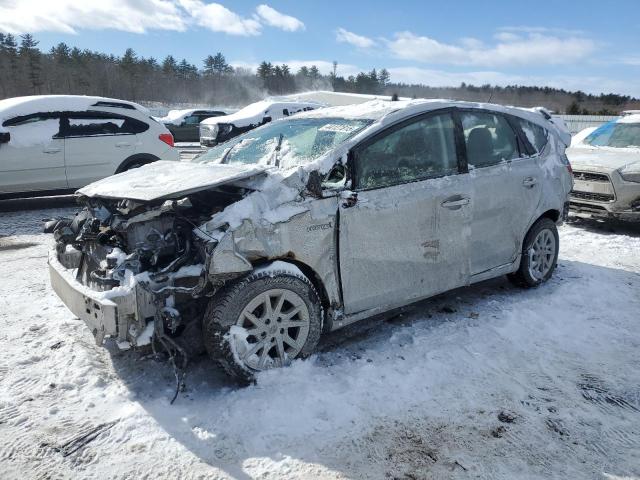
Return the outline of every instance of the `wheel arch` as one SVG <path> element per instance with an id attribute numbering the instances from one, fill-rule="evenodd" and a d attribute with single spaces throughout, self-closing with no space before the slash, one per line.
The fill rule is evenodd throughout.
<path id="1" fill-rule="evenodd" d="M 146 153 L 138 153 L 130 156 L 125 159 L 118 167 L 115 172 L 117 174 L 126 171 L 129 167 L 131 165 L 135 163 L 142 162 L 145 164 L 154 162 L 160 159 L 160 158 L 152 154 Z"/>
<path id="2" fill-rule="evenodd" d="M 555 209 L 549 209 L 540 215 L 532 224 L 532 225 L 536 222 L 541 218 L 547 218 L 551 219 L 554 223 L 557 223 L 560 218 L 561 214 L 561 212 Z"/>

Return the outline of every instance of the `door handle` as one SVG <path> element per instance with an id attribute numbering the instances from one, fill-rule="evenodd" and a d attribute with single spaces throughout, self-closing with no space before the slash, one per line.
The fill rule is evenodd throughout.
<path id="1" fill-rule="evenodd" d="M 116 147 L 121 148 L 128 147 L 132 145 L 128 142 L 118 142 L 117 144 L 116 142 Z"/>
<path id="2" fill-rule="evenodd" d="M 59 148 L 48 148 L 43 150 L 43 153 L 50 154 L 58 153 L 62 150 Z"/>
<path id="3" fill-rule="evenodd" d="M 534 186 L 538 183 L 537 179 L 533 177 L 528 177 L 524 178 L 522 183 L 524 187 L 526 187 L 530 188 Z"/>
<path id="4" fill-rule="evenodd" d="M 452 209 L 456 209 L 462 206 L 469 205 L 470 201 L 469 197 L 461 197 L 463 198 L 458 198 L 454 200 L 446 200 L 441 203 L 441 206 L 445 208 Z"/>

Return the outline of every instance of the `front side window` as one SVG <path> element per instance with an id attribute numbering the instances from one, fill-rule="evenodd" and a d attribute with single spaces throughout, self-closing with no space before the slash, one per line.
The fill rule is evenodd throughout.
<path id="1" fill-rule="evenodd" d="M 371 120 L 334 118 L 321 118 L 299 119 L 292 118 L 268 124 L 250 131 L 231 140 L 212 148 L 206 153 L 198 157 L 194 161 L 234 164 L 255 164 L 274 165 L 284 169 L 308 163 L 319 157 L 337 146 L 370 124 Z"/>
<path id="2" fill-rule="evenodd" d="M 487 112 L 461 112 L 460 116 L 464 133 L 469 168 L 480 168 L 498 164 L 503 161 L 519 157 L 518 141 L 515 133 L 504 117 L 498 114 Z"/>
<path id="3" fill-rule="evenodd" d="M 117 135 L 132 134 L 141 133 L 148 129 L 148 125 L 143 122 L 127 117 L 123 117 L 94 114 L 70 114 L 66 120 L 65 135 L 69 137 L 81 137 L 94 136 Z"/>
<path id="4" fill-rule="evenodd" d="M 548 135 L 546 130 L 542 127 L 534 123 L 519 117 L 512 117 L 517 121 L 522 131 L 531 145 L 538 154 L 542 152 L 548 141 Z"/>
<path id="5" fill-rule="evenodd" d="M 17 117 L 6 121 L 2 124 L 9 132 L 11 136 L 9 144 L 16 147 L 24 147 L 47 143 L 60 134 L 60 119 L 59 114 L 51 113 L 43 113 Z"/>
<path id="6" fill-rule="evenodd" d="M 628 123 L 613 121 L 601 126 L 585 138 L 584 143 L 593 146 L 600 146 L 620 148 L 640 148 L 640 123 Z"/>
<path id="7" fill-rule="evenodd" d="M 450 113 L 444 113 L 429 116 L 398 128 L 375 140 L 357 151 L 355 157 L 355 167 L 356 185 L 358 189 L 371 189 L 406 183 L 425 179 L 453 174 L 458 172 L 453 119 Z"/>

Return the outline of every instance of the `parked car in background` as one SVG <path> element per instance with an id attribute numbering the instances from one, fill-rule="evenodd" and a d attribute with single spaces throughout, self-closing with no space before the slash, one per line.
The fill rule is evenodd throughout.
<path id="1" fill-rule="evenodd" d="M 265 125 L 210 150 L 194 162 L 160 163 L 96 182 L 78 191 L 86 209 L 74 218 L 50 222 L 58 244 L 49 256 L 51 283 L 56 292 L 73 313 L 84 320 L 100 344 L 107 335 L 115 338 L 121 348 L 156 343 L 181 356 L 201 344 L 230 374 L 246 379 L 260 371 L 312 354 L 321 334 L 362 319 L 459 287 L 506 274 L 518 285 L 534 287 L 549 279 L 556 266 L 559 244 L 556 225 L 564 219 L 572 183 L 564 151 L 571 138 L 539 112 L 492 105 L 441 100 L 417 101 L 376 101 L 355 106 L 318 109 Z"/>
<path id="2" fill-rule="evenodd" d="M 200 123 L 200 142 L 202 146 L 210 147 L 226 141 L 240 134 L 269 122 L 289 116 L 299 112 L 313 110 L 324 106 L 315 102 L 299 102 L 268 100 L 264 100 L 249 105 L 234 113 L 226 116 L 206 119 Z"/>
<path id="3" fill-rule="evenodd" d="M 173 147 L 173 137 L 165 127 L 151 118 L 145 108 L 135 103 L 109 98 L 82 96 L 29 96 L 0 100 L 0 197 L 4 198 L 62 193 L 75 190 L 99 179 L 158 160 L 178 160 L 178 153 Z"/>
<path id="4" fill-rule="evenodd" d="M 175 142 L 199 142 L 199 124 L 204 120 L 210 118 L 223 116 L 227 114 L 225 111 L 219 110 L 187 109 L 181 110 L 171 110 L 165 117 L 155 118 L 160 122 L 164 124 L 172 134 Z"/>
<path id="5" fill-rule="evenodd" d="M 614 219 L 626 221 L 640 221 L 640 114 L 628 114 L 599 127 L 578 142 L 574 143 L 566 152 L 572 165 L 575 185 L 570 195 L 572 212 L 579 216 Z"/>

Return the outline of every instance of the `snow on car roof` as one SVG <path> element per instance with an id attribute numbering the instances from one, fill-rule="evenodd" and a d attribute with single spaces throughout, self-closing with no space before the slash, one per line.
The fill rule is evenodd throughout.
<path id="1" fill-rule="evenodd" d="M 169 111 L 166 116 L 162 117 L 153 117 L 158 121 L 162 123 L 170 123 L 178 125 L 188 116 L 195 112 L 206 111 L 214 111 L 227 112 L 224 109 L 216 108 L 200 107 L 202 108 L 177 109 Z"/>
<path id="2" fill-rule="evenodd" d="M 81 111 L 86 110 L 98 102 L 103 102 L 106 104 L 122 104 L 130 106 L 139 111 L 144 113 L 148 113 L 146 108 L 133 102 L 117 99 L 94 96 L 66 95 L 35 95 L 31 96 L 16 97 L 0 100 L 0 124 L 10 118 L 18 116 L 41 112 L 68 111 Z M 105 105 L 101 108 L 109 107 Z"/>
<path id="3" fill-rule="evenodd" d="M 314 102 L 306 102 L 286 101 L 272 100 L 268 99 L 253 103 L 232 114 L 221 117 L 214 117 L 204 120 L 201 124 L 231 123 L 238 127 L 261 123 L 264 117 L 268 115 L 270 109 L 274 108 L 290 109 L 295 108 L 306 107 L 319 108 L 324 105 Z"/>
<path id="4" fill-rule="evenodd" d="M 635 113 L 633 114 L 628 114 L 623 116 L 616 121 L 618 123 L 640 123 L 640 113 Z"/>
<path id="5" fill-rule="evenodd" d="M 164 123 L 172 123 L 177 124 L 181 123 L 184 119 L 186 117 L 197 111 L 202 110 L 201 108 L 193 108 L 189 109 L 182 109 L 170 110 L 165 116 L 161 117 L 153 117 L 158 121 Z"/>

